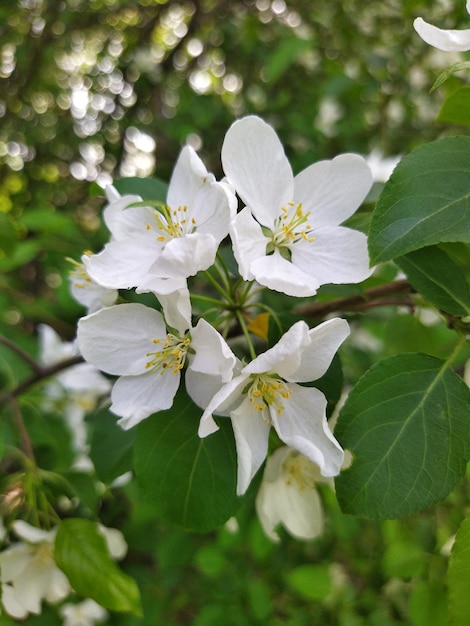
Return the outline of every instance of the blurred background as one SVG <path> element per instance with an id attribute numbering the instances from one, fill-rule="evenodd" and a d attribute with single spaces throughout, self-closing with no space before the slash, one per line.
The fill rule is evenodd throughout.
<path id="1" fill-rule="evenodd" d="M 159 0 L 23 0 L 0 3 L 0 332 L 34 352 L 36 324 L 51 324 L 66 340 L 74 338 L 76 321 L 84 310 L 69 295 L 67 256 L 76 259 L 86 250 L 98 251 L 108 237 L 100 218 L 104 186 L 119 178 L 156 176 L 167 181 L 181 146 L 190 143 L 217 177 L 221 176 L 220 150 L 226 130 L 236 117 L 256 113 L 276 128 L 296 173 L 315 161 L 352 150 L 371 159 L 377 181 L 384 180 L 387 160 L 446 134 L 466 131 L 434 122 L 445 95 L 465 76 L 459 74 L 434 93 L 429 90 L 442 70 L 465 57 L 429 48 L 415 33 L 411 23 L 418 15 L 444 28 L 470 28 L 464 2 L 412 0 L 230 0 L 171 1 Z M 118 497 L 103 514 L 109 523 L 123 527 L 130 545 L 128 569 L 141 582 L 146 619 L 117 615 L 110 624 L 225 626 L 240 625 L 343 626 L 407 624 L 425 626 L 446 624 L 445 576 L 449 539 L 458 527 L 469 501 L 466 484 L 432 510 L 402 521 L 368 522 L 341 515 L 331 488 L 320 486 L 327 514 L 326 531 L 322 538 L 304 545 L 284 534 L 282 544 L 273 544 L 263 534 L 249 504 L 236 523 L 204 537 L 157 523 L 130 485 L 121 509 Z M 384 323 L 380 315 L 370 323 L 352 362 L 368 365 L 360 349 L 373 347 L 381 355 L 404 349 L 425 349 L 430 335 L 439 343 L 438 331 L 409 315 L 387 345 L 382 344 Z M 0 386 L 10 377 L 11 355 L 1 353 Z M 41 617 L 29 618 L 28 624 L 55 624 L 52 609 L 46 606 Z M 0 624 L 10 624 L 9 618 L 0 616 Z"/>

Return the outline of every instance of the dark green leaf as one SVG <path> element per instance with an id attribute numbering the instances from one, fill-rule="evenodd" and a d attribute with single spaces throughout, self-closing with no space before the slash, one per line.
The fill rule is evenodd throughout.
<path id="1" fill-rule="evenodd" d="M 447 123 L 462 125 L 470 125 L 470 86 L 465 86 L 452 93 L 444 102 L 438 115 L 437 121 Z"/>
<path id="2" fill-rule="evenodd" d="M 462 270 L 444 251 L 435 246 L 431 246 L 410 253 L 397 259 L 396 262 L 405 273 L 413 287 L 440 309 L 456 316 L 463 316 L 470 313 L 470 287 Z"/>
<path id="3" fill-rule="evenodd" d="M 165 520 L 178 523 L 186 527 L 202 532 L 219 526 L 235 513 L 240 503 L 236 495 L 236 461 L 234 441 L 230 421 L 222 418 L 219 431 L 203 439 L 198 438 L 197 430 L 202 411 L 192 402 L 184 391 L 179 391 L 172 408 L 154 415 L 144 421 L 137 427 L 136 442 L 134 450 L 135 469 L 143 497 L 155 507 L 156 514 Z"/>
<path id="4" fill-rule="evenodd" d="M 449 603 L 450 623 L 456 626 L 470 626 L 470 596 L 468 586 L 470 578 L 470 514 L 464 521 L 457 533 L 450 557 L 447 582 L 449 591 Z"/>
<path id="5" fill-rule="evenodd" d="M 55 542 L 55 559 L 58 565 L 66 575 L 75 591 L 79 594 L 93 599 L 104 607 L 114 611 L 141 614 L 140 595 L 138 588 L 134 580 L 122 572 L 110 555 L 104 538 L 98 529 L 97 524 L 89 520 L 81 519 L 69 519 L 62 522 L 58 529 Z"/>
<path id="6" fill-rule="evenodd" d="M 164 202 L 166 198 L 168 186 L 165 182 L 157 178 L 146 178 L 130 177 L 128 178 L 124 178 L 114 181 L 113 185 L 122 195 L 127 194 L 135 194 L 140 195 L 143 199 L 152 200 L 159 200 Z"/>
<path id="7" fill-rule="evenodd" d="M 359 381 L 350 394 L 340 414 L 335 433 L 341 444 L 353 454 L 352 466 L 341 473 L 336 482 L 338 500 L 343 511 L 367 518 L 391 518 L 405 516 L 424 509 L 446 496 L 463 476 L 470 453 L 470 421 L 467 416 L 470 403 L 470 390 L 460 377 L 450 370 L 447 363 L 425 354 L 401 354 L 384 360 L 371 368 Z"/>
<path id="8" fill-rule="evenodd" d="M 92 429 L 91 446 L 90 455 L 96 470 L 98 476 L 104 483 L 110 483 L 119 476 L 132 469 L 132 452 L 135 436 L 135 430 L 123 430 L 117 423 L 117 417 L 106 410 L 103 410 L 94 415 L 90 422 Z"/>
<path id="9" fill-rule="evenodd" d="M 415 150 L 401 160 L 384 188 L 372 217 L 369 234 L 369 252 L 372 264 L 393 259 L 424 247 L 445 242 L 463 241 L 470 242 L 470 137 L 461 136 L 443 139 L 423 146 Z"/>

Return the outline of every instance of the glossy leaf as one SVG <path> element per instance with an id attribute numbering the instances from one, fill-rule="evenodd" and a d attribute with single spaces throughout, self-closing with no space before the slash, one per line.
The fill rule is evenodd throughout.
<path id="1" fill-rule="evenodd" d="M 447 495 L 456 485 L 465 472 L 470 453 L 470 423 L 467 410 L 470 405 L 470 390 L 460 377 L 450 370 L 447 363 L 425 354 L 403 354 L 385 359 L 371 368 L 359 381 L 350 394 L 340 414 L 334 433 L 341 444 L 353 454 L 353 464 L 336 479 L 337 495 L 342 511 L 368 518 L 392 518 L 404 516 L 425 509 Z"/>
<path id="2" fill-rule="evenodd" d="M 163 181 L 157 178 L 148 178 L 130 177 L 117 180 L 113 183 L 115 187 L 122 195 L 127 194 L 133 194 L 140 195 L 143 199 L 150 200 L 156 200 L 165 201 L 167 192 L 168 185 Z"/>
<path id="3" fill-rule="evenodd" d="M 369 253 L 373 264 L 393 259 L 418 249 L 443 242 L 470 241 L 470 137 L 451 137 L 427 144 L 415 150 L 401 160 L 384 188 L 372 217 L 369 232 Z"/>
<path id="4" fill-rule="evenodd" d="M 412 286 L 426 298 L 440 309 L 455 316 L 462 316 L 470 314 L 470 287 L 462 270 L 444 251 L 435 246 L 431 246 L 410 253 L 397 259 L 396 262 L 405 273 Z"/>
<path id="5" fill-rule="evenodd" d="M 149 417 L 138 425 L 134 453 L 135 470 L 143 498 L 154 506 L 155 512 L 159 517 L 198 531 L 206 531 L 219 526 L 235 513 L 240 503 L 236 495 L 236 458 L 234 441 L 230 421 L 224 417 L 220 419 L 220 430 L 203 439 L 199 438 L 197 431 L 202 411 L 190 400 L 185 391 L 179 391 L 172 408 Z"/>
<path id="6" fill-rule="evenodd" d="M 123 573 L 110 555 L 104 538 L 98 529 L 97 524 L 89 520 L 81 519 L 67 519 L 60 524 L 55 541 L 55 559 L 58 565 L 66 575 L 75 591 L 80 595 L 91 598 L 104 607 L 113 611 L 126 612 L 141 614 L 140 595 L 135 580 Z"/>

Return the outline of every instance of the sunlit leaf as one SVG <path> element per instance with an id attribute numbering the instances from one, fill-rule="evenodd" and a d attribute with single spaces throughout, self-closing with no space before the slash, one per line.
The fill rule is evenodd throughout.
<path id="1" fill-rule="evenodd" d="M 401 160 L 384 188 L 372 217 L 369 234 L 369 253 L 373 264 L 395 258 L 421 248 L 443 242 L 470 241 L 470 137 L 461 136 L 442 139 L 425 145 L 415 150 Z"/>
<path id="2" fill-rule="evenodd" d="M 425 354 L 401 354 L 386 359 L 374 366 L 363 376 L 352 390 L 340 414 L 335 433 L 341 444 L 353 453 L 352 466 L 341 473 L 336 482 L 338 500 L 343 511 L 369 518 L 392 518 L 404 516 L 425 509 L 447 495 L 463 476 L 470 453 L 470 421 L 467 416 L 470 403 L 470 390 L 460 377 L 450 370 L 447 363 Z"/>

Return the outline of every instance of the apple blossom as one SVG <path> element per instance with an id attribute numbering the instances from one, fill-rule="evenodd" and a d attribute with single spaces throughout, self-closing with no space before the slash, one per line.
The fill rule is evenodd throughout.
<path id="1" fill-rule="evenodd" d="M 189 294 L 183 291 L 161 299 L 164 315 L 158 311 L 138 303 L 122 304 L 103 309 L 80 320 L 78 326 L 78 340 L 81 352 L 88 361 L 107 373 L 119 376 L 112 389 L 110 410 L 120 416 L 119 424 L 125 429 L 129 429 L 153 413 L 170 408 L 180 383 L 181 373 L 188 360 L 186 383 L 196 402 L 205 402 L 208 390 L 214 391 L 231 378 L 236 359 L 219 333 L 202 318 L 191 328 L 189 301 Z M 200 350 L 205 358 L 197 358 Z"/>
<path id="2" fill-rule="evenodd" d="M 364 159 L 358 155 L 343 154 L 330 161 L 322 161 L 312 165 L 294 177 L 281 143 L 273 128 L 256 116 L 248 116 L 237 121 L 228 129 L 222 148 L 222 163 L 226 176 L 246 205 L 233 221 L 230 232 L 239 269 L 244 280 L 255 280 L 266 287 L 294 296 L 310 296 L 315 294 L 320 285 L 328 283 L 340 284 L 360 282 L 370 275 L 366 238 L 364 234 L 339 225 L 356 211 L 364 199 L 372 184 L 371 173 Z"/>
<path id="3" fill-rule="evenodd" d="M 301 321 L 294 324 L 273 347 L 256 357 L 218 391 L 209 403 L 201 418 L 198 432 L 200 437 L 206 437 L 219 428 L 212 415 L 230 415 L 234 432 L 238 459 L 238 475 L 237 494 L 243 494 L 266 457 L 270 426 L 274 427 L 281 441 L 295 449 L 317 464 L 323 476 L 335 476 L 339 471 L 343 458 L 343 451 L 328 427 L 326 416 L 326 397 L 317 389 L 297 384 L 316 380 L 326 372 L 336 351 L 349 333 L 349 326 L 345 320 L 336 318 L 327 321 L 310 330 L 305 322 Z"/>
<path id="4" fill-rule="evenodd" d="M 105 621 L 108 617 L 108 611 L 91 599 L 87 599 L 77 604 L 68 603 L 63 605 L 59 610 L 60 616 L 64 619 L 63 626 L 94 626 L 94 624 Z"/>
<path id="5" fill-rule="evenodd" d="M 420 37 L 428 44 L 440 50 L 448 52 L 460 52 L 470 50 L 470 29 L 460 30 L 451 30 L 441 29 L 427 22 L 420 17 L 414 20 L 413 26 Z M 468 13 L 470 13 L 470 0 L 467 0 L 466 7 Z"/>
<path id="6" fill-rule="evenodd" d="M 21 540 L 0 553 L 0 574 L 2 583 L 6 586 L 6 592 L 2 598 L 3 605 L 6 611 L 13 616 L 17 616 L 22 607 L 23 618 L 27 613 L 40 614 L 42 600 L 54 603 L 64 599 L 71 591 L 70 584 L 64 573 L 56 566 L 53 554 L 56 529 L 45 531 L 32 526 L 21 520 L 16 520 L 11 527 Z"/>
<path id="7" fill-rule="evenodd" d="M 100 253 L 82 258 L 90 277 L 104 287 L 121 289 L 139 287 L 143 290 L 160 293 L 161 282 L 177 279 L 182 280 L 212 266 L 220 242 L 228 233 L 231 218 L 236 206 L 236 200 L 228 184 L 216 182 L 213 175 L 209 173 L 196 153 L 190 146 L 184 146 L 175 166 L 169 185 L 166 202 L 144 204 L 139 196 L 127 195 L 116 198 L 115 191 L 107 196 L 112 199 L 104 211 L 104 220 L 111 233 L 111 240 Z"/>
<path id="8" fill-rule="evenodd" d="M 256 510 L 261 524 L 266 534 L 274 541 L 279 541 L 279 536 L 274 529 L 281 523 L 291 535 L 299 539 L 310 540 L 322 534 L 324 525 L 323 510 L 319 494 L 316 486 L 318 482 L 327 482 L 331 481 L 321 476 L 318 466 L 306 457 L 290 447 L 284 446 L 274 451 L 272 455 L 268 457 L 261 484 L 256 499 Z"/>
<path id="9" fill-rule="evenodd" d="M 87 313 L 92 313 L 106 306 L 110 306 L 115 303 L 118 297 L 118 291 L 115 289 L 109 289 L 100 285 L 90 277 L 83 262 L 72 261 L 74 266 L 69 273 L 70 291 L 75 300 L 87 308 Z M 91 253 L 85 253 L 85 257 L 89 257 Z"/>

